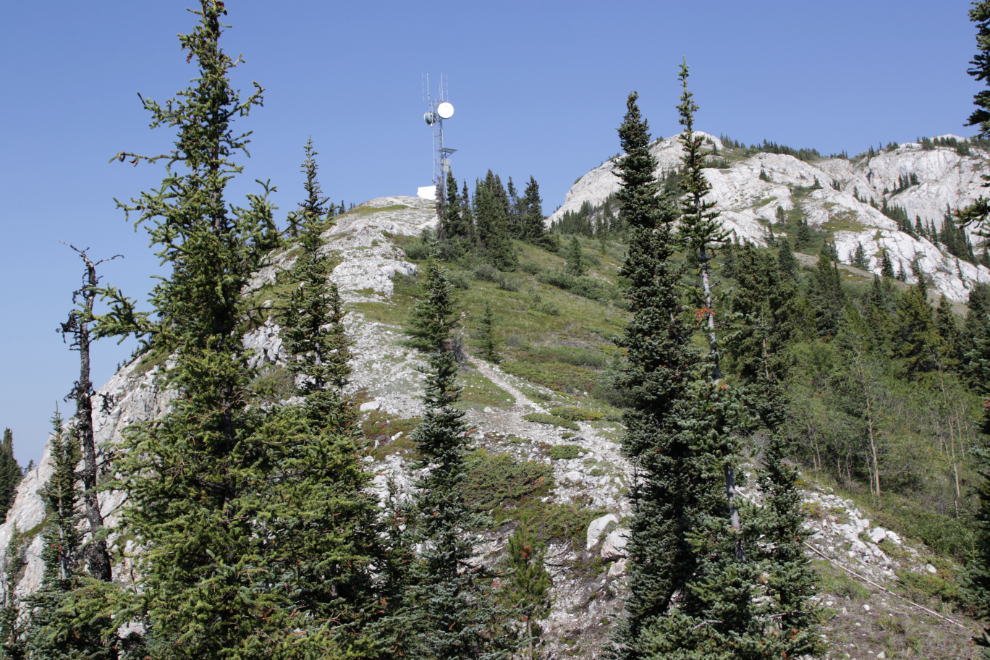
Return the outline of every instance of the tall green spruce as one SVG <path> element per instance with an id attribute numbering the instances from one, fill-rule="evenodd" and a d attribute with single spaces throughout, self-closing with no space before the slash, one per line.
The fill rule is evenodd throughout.
<path id="1" fill-rule="evenodd" d="M 470 441 L 470 430 L 464 420 L 464 412 L 454 407 L 461 397 L 456 383 L 458 364 L 451 343 L 457 317 L 452 287 L 435 255 L 427 266 L 426 298 L 419 303 L 414 320 L 425 339 L 428 362 L 424 399 L 425 413 L 413 436 L 422 458 L 417 467 L 427 468 L 425 475 L 419 479 L 413 505 L 412 541 L 422 548 L 410 571 L 403 607 L 392 624 L 393 633 L 402 637 L 398 647 L 405 657 L 442 659 L 465 658 L 493 659 L 505 657 L 505 647 L 512 641 L 495 633 L 500 620 L 504 618 L 485 570 L 469 564 L 478 533 L 488 522 L 465 497 L 461 485 L 466 469 L 465 453 Z"/>
<path id="2" fill-rule="evenodd" d="M 768 457 L 775 462 L 759 475 L 768 499 L 763 511 L 734 497 L 734 477 L 740 436 L 758 426 L 762 413 L 782 406 L 726 381 L 720 374 L 720 350 L 711 278 L 712 251 L 725 241 L 714 210 L 704 199 L 708 188 L 702 174 L 701 140 L 693 133 L 693 114 L 697 109 L 686 89 L 687 69 L 681 66 L 685 189 L 680 208 L 682 236 L 671 236 L 671 221 L 679 216 L 661 196 L 652 175 L 656 165 L 646 149 L 649 139 L 632 95 L 620 134 L 626 154 L 615 169 L 623 181 L 619 196 L 621 212 L 634 231 L 624 273 L 630 280 L 629 295 L 634 316 L 623 341 L 630 362 L 623 383 L 633 395 L 624 447 L 642 477 L 633 495 L 629 616 L 619 636 L 616 656 L 627 658 L 772 658 L 816 652 L 815 616 L 805 617 L 807 598 L 816 592 L 800 545 L 802 518 L 794 473 L 781 463 L 786 449 L 780 436 L 769 447 Z M 733 268 L 753 293 L 747 331 L 735 334 L 736 347 L 753 357 L 738 364 L 750 378 L 762 378 L 781 363 L 767 352 L 783 344 L 790 332 L 788 322 L 765 315 L 770 306 L 793 297 L 793 287 L 774 262 L 755 261 L 751 250 L 740 250 Z M 691 321 L 704 326 L 709 349 L 702 354 L 689 348 L 690 336 L 679 297 L 692 294 L 698 306 Z M 669 263 L 676 241 L 697 267 L 702 286 L 692 293 L 681 285 L 681 271 Z M 652 208 L 653 224 L 641 222 L 648 203 Z M 775 288 L 777 300 L 759 300 Z"/>
<path id="3" fill-rule="evenodd" d="M 655 174 L 658 163 L 649 150 L 650 130 L 637 105 L 638 94 L 632 92 L 627 99 L 627 112 L 618 131 L 624 156 L 618 160 L 614 171 L 621 181 L 618 196 L 620 219 L 629 227 L 630 243 L 621 274 L 629 280 L 627 295 L 632 318 L 620 343 L 628 352 L 628 366 L 617 376 L 617 384 L 631 392 L 631 406 L 623 416 L 627 429 L 622 448 L 640 475 L 632 494 L 634 509 L 631 523 L 628 615 L 617 635 L 617 658 L 647 658 L 647 632 L 668 612 L 672 600 L 691 571 L 690 553 L 683 535 L 689 528 L 687 517 L 694 504 L 687 473 L 691 450 L 678 432 L 680 407 L 691 359 L 688 350 L 690 333 L 684 322 L 679 283 L 683 270 L 671 260 L 677 248 L 671 228 L 677 214 L 669 197 L 663 196 Z"/>
<path id="4" fill-rule="evenodd" d="M 680 582 L 667 610 L 653 622 L 644 637 L 644 652 L 651 657 L 686 657 L 727 658 L 748 657 L 758 650 L 758 635 L 762 632 L 754 599 L 761 566 L 746 557 L 747 542 L 755 531 L 749 514 L 744 528 L 735 486 L 738 435 L 745 427 L 745 412 L 739 392 L 722 381 L 710 276 L 711 252 L 726 240 L 712 204 L 703 199 L 710 188 L 703 174 L 702 136 L 694 135 L 693 120 L 697 108 L 687 87 L 688 68 L 682 63 L 680 77 L 683 89 L 679 110 L 684 128 L 681 140 L 684 149 L 683 164 L 685 193 L 681 201 L 681 226 L 679 239 L 698 268 L 702 287 L 695 304 L 701 303 L 694 316 L 705 325 L 709 348 L 706 356 L 693 359 L 678 414 L 677 435 L 687 451 L 682 470 L 686 492 L 681 495 L 691 502 L 682 515 L 682 559 L 677 574 Z"/>
<path id="5" fill-rule="evenodd" d="M 129 505 L 123 512 L 123 530 L 143 540 L 146 549 L 139 558 L 137 592 L 118 591 L 119 620 L 139 620 L 145 627 L 148 658 L 354 657 L 371 653 L 360 622 L 370 613 L 370 583 L 374 570 L 363 547 L 374 540 L 375 528 L 365 529 L 371 504 L 360 494 L 369 481 L 357 466 L 351 415 L 341 406 L 295 406 L 268 410 L 252 404 L 250 384 L 257 372 L 250 368 L 243 338 L 251 312 L 241 291 L 279 238 L 273 234 L 267 184 L 245 209 L 227 204 L 225 186 L 241 169 L 230 159 L 244 148 L 248 136 L 234 133 L 231 122 L 261 103 L 261 87 L 244 100 L 230 85 L 229 70 L 236 64 L 220 49 L 222 2 L 202 0 L 195 29 L 179 39 L 198 72 L 191 85 L 165 104 L 144 100 L 154 126 L 174 126 L 179 131 L 172 151 L 164 157 L 170 166 L 162 186 L 121 207 L 138 215 L 171 271 L 152 291 L 155 319 L 135 313 L 129 301 L 111 289 L 111 313 L 100 319 L 103 334 L 133 332 L 149 335 L 151 348 L 174 358 L 160 385 L 177 393 L 168 414 L 159 420 L 134 425 L 126 430 L 116 487 L 129 491 Z M 317 371 L 313 374 L 332 384 L 336 374 Z M 118 159 L 146 160 L 123 152 Z"/>
<path id="6" fill-rule="evenodd" d="M 22 471 L 14 455 L 12 430 L 6 427 L 0 447 L 0 519 L 5 518 L 7 513 L 14 502 L 17 487 L 20 483 L 22 478 Z"/>
<path id="7" fill-rule="evenodd" d="M 474 199 L 474 218 L 478 247 L 483 258 L 499 270 L 512 271 L 517 267 L 517 258 L 513 247 L 509 230 L 508 199 L 505 191 L 497 176 L 489 170 L 484 181 L 477 181 Z"/>
<path id="8" fill-rule="evenodd" d="M 983 479 L 979 487 L 980 504 L 976 515 L 977 529 L 977 541 L 974 554 L 967 567 L 965 585 L 970 601 L 975 605 L 985 623 L 983 633 L 973 638 L 983 658 L 990 658 L 990 617 L 990 406 L 990 318 L 980 304 L 977 309 L 971 309 L 969 315 L 975 317 L 972 323 L 967 318 L 969 351 L 967 357 L 970 364 L 968 370 L 970 378 L 984 397 L 984 417 L 981 444 L 974 452 L 978 460 L 978 470 Z M 987 86 L 973 98 L 977 108 L 970 117 L 968 125 L 979 126 L 978 137 L 987 138 L 990 134 L 990 0 L 975 2 L 969 12 L 970 20 L 977 25 L 977 52 L 968 73 Z M 987 224 L 990 217 L 990 202 L 982 195 L 974 204 L 960 212 L 961 223 L 975 225 L 977 231 L 985 236 L 989 233 Z M 984 186 L 990 185 L 990 178 L 984 176 Z"/>
<path id="9" fill-rule="evenodd" d="M 343 325 L 342 301 L 336 283 L 327 281 L 332 267 L 328 256 L 319 252 L 323 244 L 321 233 L 330 228 L 333 220 L 317 179 L 318 166 L 315 160 L 316 153 L 310 139 L 305 148 L 306 157 L 302 170 L 306 176 L 305 188 L 307 195 L 297 214 L 301 218 L 298 244 L 300 252 L 290 274 L 291 280 L 298 284 L 289 297 L 280 319 L 287 352 L 292 356 L 288 363 L 289 372 L 303 379 L 302 390 L 310 394 L 321 393 L 330 386 L 341 391 L 350 373 L 349 362 L 352 358 Z"/>

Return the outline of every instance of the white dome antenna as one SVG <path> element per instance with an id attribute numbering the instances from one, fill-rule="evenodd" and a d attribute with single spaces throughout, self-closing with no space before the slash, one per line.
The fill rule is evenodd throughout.
<path id="1" fill-rule="evenodd" d="M 438 195 L 438 204 L 445 198 L 446 176 L 450 169 L 450 156 L 457 150 L 444 147 L 443 120 L 452 118 L 454 111 L 454 107 L 446 98 L 446 75 L 442 74 L 439 89 L 439 100 L 433 100 L 430 95 L 429 86 L 429 77 L 426 73 L 424 80 L 428 110 L 423 116 L 425 123 L 432 128 L 433 136 L 433 176 L 435 188 Z"/>

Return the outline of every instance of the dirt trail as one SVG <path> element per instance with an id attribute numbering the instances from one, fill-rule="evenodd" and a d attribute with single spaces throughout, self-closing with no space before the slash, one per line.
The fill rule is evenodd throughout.
<path id="1" fill-rule="evenodd" d="M 521 409 L 532 408 L 539 412 L 547 412 L 543 407 L 535 403 L 511 384 L 497 367 L 495 368 L 479 358 L 468 355 L 468 359 L 473 366 L 483 375 L 496 385 L 514 397 L 515 401 L 514 408 Z"/>

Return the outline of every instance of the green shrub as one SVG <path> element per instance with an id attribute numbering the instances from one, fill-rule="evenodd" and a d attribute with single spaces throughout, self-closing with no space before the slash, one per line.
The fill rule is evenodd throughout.
<path id="1" fill-rule="evenodd" d="M 551 447 L 549 451 L 550 458 L 554 460 L 570 460 L 578 457 L 579 452 L 583 449 L 580 446 L 571 444 L 564 445 L 559 445 Z"/>
<path id="2" fill-rule="evenodd" d="M 605 368 L 608 363 L 608 356 L 600 349 L 589 349 L 566 346 L 548 346 L 536 348 L 531 351 L 544 362 L 550 360 L 580 366 L 586 366 L 596 368 Z"/>
<path id="3" fill-rule="evenodd" d="M 471 287 L 467 276 L 464 271 L 449 271 L 447 274 L 447 278 L 450 283 L 455 289 L 467 290 Z"/>
<path id="4" fill-rule="evenodd" d="M 522 271 L 532 275 L 537 275 L 545 270 L 541 265 L 535 262 L 529 261 L 522 261 L 519 266 Z"/>
<path id="5" fill-rule="evenodd" d="M 537 280 L 542 283 L 562 289 L 579 296 L 600 302 L 604 302 L 620 296 L 618 289 L 602 281 L 589 277 L 582 276 L 578 277 L 561 270 L 545 271 L 537 275 Z"/>
<path id="6" fill-rule="evenodd" d="M 570 421 L 596 421 L 602 419 L 603 415 L 598 412 L 575 407 L 559 407 L 549 410 L 550 414 Z"/>
<path id="7" fill-rule="evenodd" d="M 462 483 L 463 491 L 468 500 L 483 510 L 488 510 L 497 506 L 517 503 L 526 497 L 537 497 L 545 495 L 553 485 L 553 470 L 549 465 L 533 461 L 523 463 L 515 460 L 508 454 L 490 455 L 483 448 L 468 456 L 466 477 Z"/>
<path id="8" fill-rule="evenodd" d="M 927 573 L 919 573 L 905 570 L 896 572 L 901 586 L 905 590 L 908 597 L 913 600 L 920 600 L 937 599 L 945 603 L 958 603 L 960 599 L 959 587 L 955 582 Z"/>
<path id="9" fill-rule="evenodd" d="M 552 316 L 556 316 L 560 315 L 560 307 L 551 301 L 547 301 L 540 304 L 537 308 L 539 312 Z"/>
<path id="10" fill-rule="evenodd" d="M 411 261 L 424 261 L 430 257 L 430 246 L 420 241 L 415 241 L 417 242 L 407 244 L 403 246 L 403 250 L 407 259 Z"/>
<path id="11" fill-rule="evenodd" d="M 524 419 L 531 422 L 556 426 L 575 431 L 581 430 L 575 423 L 555 416 L 542 413 L 532 413 L 524 416 Z"/>

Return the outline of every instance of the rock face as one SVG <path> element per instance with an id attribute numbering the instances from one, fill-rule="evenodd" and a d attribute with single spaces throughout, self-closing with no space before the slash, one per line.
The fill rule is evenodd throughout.
<path id="1" fill-rule="evenodd" d="M 584 543 L 556 539 L 547 546 L 544 562 L 552 580 L 553 609 L 540 625 L 552 656 L 599 657 L 610 633 L 610 622 L 621 615 L 626 592 L 628 519 L 632 509 L 628 493 L 634 486 L 634 474 L 617 441 L 622 427 L 604 428 L 601 423 L 579 422 L 579 435 L 564 434 L 563 429 L 527 421 L 527 413 L 548 411 L 524 392 L 551 402 L 556 394 L 507 374 L 496 367 L 474 359 L 463 370 L 474 383 L 482 383 L 503 403 L 490 402 L 467 409 L 467 421 L 477 428 L 477 443 L 490 453 L 506 453 L 521 461 L 537 462 L 551 466 L 556 487 L 545 496 L 544 502 L 589 507 L 603 512 L 585 529 L 575 530 Z M 332 274 L 348 304 L 345 324 L 354 344 L 350 391 L 363 393 L 362 413 L 386 413 L 405 419 L 422 415 L 422 358 L 403 344 L 402 329 L 368 318 L 358 303 L 379 302 L 387 306 L 395 274 L 416 272 L 387 238 L 392 234 L 413 235 L 437 222 L 431 202 L 408 197 L 377 198 L 339 219 L 338 224 L 324 234 L 328 249 L 341 261 Z M 904 546 L 894 533 L 871 526 L 850 502 L 826 493 L 808 493 L 806 506 L 822 513 L 809 521 L 815 532 L 812 543 L 816 552 L 853 566 L 878 582 L 893 578 L 895 567 L 926 571 L 923 556 Z M 139 360 L 121 369 L 99 392 L 113 397 L 113 407 L 96 413 L 95 427 L 102 458 L 107 460 L 128 424 L 161 417 L 167 410 L 173 393 L 160 390 L 156 377 L 166 365 L 144 364 Z M 15 575 L 3 570 L 3 578 L 14 581 L 19 596 L 36 591 L 42 577 L 41 533 L 45 512 L 39 492 L 52 473 L 50 452 L 46 450 L 43 461 L 23 479 L 0 533 L 0 567 L 5 567 L 10 539 L 17 538 L 27 566 Z M 388 452 L 378 460 L 370 455 L 364 459 L 374 477 L 371 488 L 383 497 L 392 486 L 400 498 L 411 494 L 418 475 L 403 452 Z M 271 319 L 244 338 L 256 367 L 277 367 L 286 359 L 278 327 Z M 513 526 L 505 525 L 489 534 L 477 551 L 479 561 L 492 566 L 503 554 Z M 270 265 L 258 273 L 248 290 L 258 290 L 294 261 L 292 249 L 272 256 Z M 100 502 L 109 527 L 115 526 L 120 508 L 126 505 L 124 492 L 101 493 Z M 548 449 L 562 445 L 578 446 L 577 458 L 552 460 Z M 115 579 L 127 580 L 132 564 L 127 559 L 115 566 Z M 377 437 L 374 444 L 404 442 L 401 432 Z M 886 554 L 896 543 L 899 559 Z M 130 540 L 123 549 L 126 554 L 135 550 Z"/>
<path id="2" fill-rule="evenodd" d="M 740 240 L 766 246 L 769 225 L 775 222 L 778 207 L 788 211 L 799 205 L 811 227 L 832 229 L 840 258 L 849 264 L 858 244 L 862 244 L 870 261 L 869 269 L 879 274 L 882 254 L 886 249 L 896 269 L 902 268 L 910 284 L 918 281 L 911 270 L 913 261 L 951 301 L 966 302 L 972 282 L 990 282 L 990 270 L 960 260 L 948 254 L 944 247 L 899 231 L 896 223 L 871 205 L 871 201 L 904 208 L 913 226 L 916 217 L 941 229 L 945 212 L 967 207 L 985 192 L 981 176 L 990 172 L 990 154 L 974 147 L 966 157 L 947 147 L 922 148 L 919 143 L 907 143 L 871 157 L 831 158 L 809 163 L 788 155 L 760 153 L 742 159 L 734 158 L 717 137 L 702 133 L 711 151 L 727 158 L 727 167 L 703 170 L 712 187 L 709 198 L 716 203 L 725 225 Z M 611 159 L 579 179 L 567 194 L 563 205 L 549 218 L 549 224 L 560 220 L 565 212 L 577 212 L 585 202 L 597 207 L 620 188 L 613 170 L 616 163 Z M 649 150 L 658 159 L 658 175 L 678 169 L 683 151 L 676 136 L 656 141 Z M 916 177 L 918 183 L 896 192 L 903 178 Z M 761 171 L 769 180 L 760 179 Z"/>

